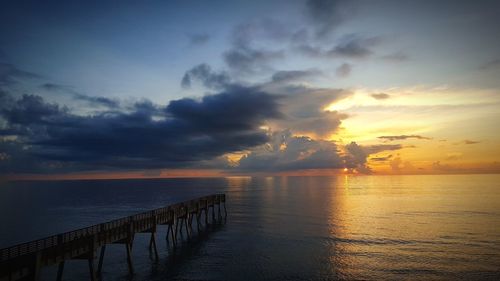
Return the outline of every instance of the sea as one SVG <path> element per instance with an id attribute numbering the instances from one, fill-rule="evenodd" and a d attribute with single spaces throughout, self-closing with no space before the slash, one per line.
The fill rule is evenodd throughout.
<path id="1" fill-rule="evenodd" d="M 148 250 L 149 235 L 136 234 L 132 253 L 135 275 L 128 275 L 125 246 L 117 244 L 107 246 L 103 267 L 102 280 L 500 280 L 500 175 L 418 175 L 372 176 L 338 175 L 329 177 L 248 177 L 59 181 L 21 181 L 4 183 L 0 187 L 0 248 L 107 221 L 213 193 L 226 193 L 228 216 L 218 224 L 208 226 L 199 232 L 195 229 L 191 238 L 184 236 L 175 248 L 165 240 L 166 227 L 159 227 L 158 236 L 159 260 L 155 259 Z M 66 262 L 63 280 L 90 280 L 87 261 L 73 260 Z M 55 280 L 57 267 L 42 268 L 41 280 Z"/>

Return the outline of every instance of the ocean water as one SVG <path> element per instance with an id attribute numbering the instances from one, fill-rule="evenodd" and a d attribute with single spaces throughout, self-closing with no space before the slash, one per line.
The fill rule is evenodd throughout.
<path id="1" fill-rule="evenodd" d="M 448 175 L 444 176 L 347 176 L 325 177 L 242 177 L 190 179 L 72 181 L 46 182 L 12 182 L 0 187 L 0 248 L 11 245 L 137 213 L 195 197 L 218 192 L 226 192 L 228 215 L 226 222 L 195 235 L 189 242 L 186 238 L 177 248 L 168 247 L 165 238 L 166 227 L 160 227 L 158 236 L 159 260 L 155 262 L 147 249 L 148 235 L 136 235 L 132 256 L 136 273 L 132 277 L 127 274 L 126 253 L 123 245 L 108 245 L 103 268 L 103 280 L 366 280 L 500 280 L 500 175 Z M 65 265 L 64 280 L 88 280 L 87 262 L 71 261 Z M 43 268 L 42 280 L 55 280 L 56 268 Z"/>

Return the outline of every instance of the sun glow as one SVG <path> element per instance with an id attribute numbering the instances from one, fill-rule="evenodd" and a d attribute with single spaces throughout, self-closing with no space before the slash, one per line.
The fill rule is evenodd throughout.
<path id="1" fill-rule="evenodd" d="M 486 171 L 498 170 L 497 164 L 500 157 L 500 139 L 491 129 L 495 121 L 499 118 L 498 107 L 500 103 L 500 97 L 496 91 L 480 89 L 456 89 L 443 86 L 441 87 L 423 87 L 376 89 L 361 88 L 354 91 L 352 95 L 326 106 L 325 110 L 345 113 L 350 116 L 342 122 L 341 127 L 328 139 L 339 140 L 344 144 L 354 142 L 364 146 L 377 145 L 401 145 L 402 149 L 395 151 L 384 151 L 371 155 L 368 159 L 368 164 L 374 173 L 428 173 L 458 171 L 464 170 L 467 166 L 476 171 L 482 169 Z M 383 136 L 399 136 L 401 135 L 416 135 L 424 138 L 414 138 L 389 140 L 379 138 Z M 467 141 L 469 135 L 474 137 L 474 141 Z M 481 141 L 488 139 L 488 142 Z"/>

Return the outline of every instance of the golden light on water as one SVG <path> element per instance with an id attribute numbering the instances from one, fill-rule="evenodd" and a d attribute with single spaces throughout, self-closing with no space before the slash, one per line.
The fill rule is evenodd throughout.
<path id="1" fill-rule="evenodd" d="M 494 241 L 496 234 L 494 217 L 481 217 L 481 219 L 470 219 L 478 214 L 497 207 L 500 194 L 495 188 L 496 175 L 486 176 L 469 176 L 461 175 L 462 184 L 452 183 L 443 184 L 441 176 L 388 176 L 366 177 L 347 175 L 331 181 L 329 201 L 329 232 L 334 241 L 329 243 L 332 266 L 339 266 L 343 278 L 350 279 L 354 276 L 360 276 L 359 264 L 368 264 L 381 271 L 398 263 L 407 268 L 415 267 L 418 260 L 426 260 L 426 267 L 431 271 L 443 266 L 451 271 L 464 269 L 470 265 L 466 262 L 459 262 L 451 264 L 442 264 L 443 259 L 456 259 L 462 255 L 472 256 L 481 255 L 484 250 L 476 245 L 463 245 L 457 248 L 455 241 L 463 238 L 459 233 L 477 233 L 483 241 Z M 489 197 L 478 193 L 470 186 L 471 182 L 483 189 Z M 399 257 L 409 254 L 414 258 L 400 261 Z M 406 241 L 420 241 L 420 244 Z M 454 238 L 450 233 L 459 235 Z"/>

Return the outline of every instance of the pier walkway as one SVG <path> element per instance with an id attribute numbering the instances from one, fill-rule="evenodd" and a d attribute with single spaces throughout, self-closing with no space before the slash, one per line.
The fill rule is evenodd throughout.
<path id="1" fill-rule="evenodd" d="M 216 194 L 202 197 L 130 216 L 76 230 L 25 243 L 6 248 L 0 250 L 0 281 L 29 280 L 38 280 L 41 268 L 45 266 L 58 265 L 57 280 L 62 280 L 65 261 L 76 259 L 87 260 L 89 266 L 90 280 L 97 280 L 102 268 L 106 244 L 123 244 L 126 248 L 128 268 L 130 273 L 134 272 L 131 253 L 135 234 L 146 233 L 150 234 L 149 250 L 153 252 L 157 260 L 158 256 L 156 244 L 157 225 L 167 225 L 166 240 L 170 239 L 175 247 L 178 234 L 182 232 L 183 227 L 189 238 L 192 233 L 192 225 L 195 218 L 198 230 L 203 227 L 202 218 L 207 226 L 211 217 L 212 224 L 222 218 L 221 205 L 223 208 L 224 216 L 228 216 L 225 204 L 225 194 Z M 100 250 L 97 269 L 95 267 L 95 262 L 99 248 Z"/>

